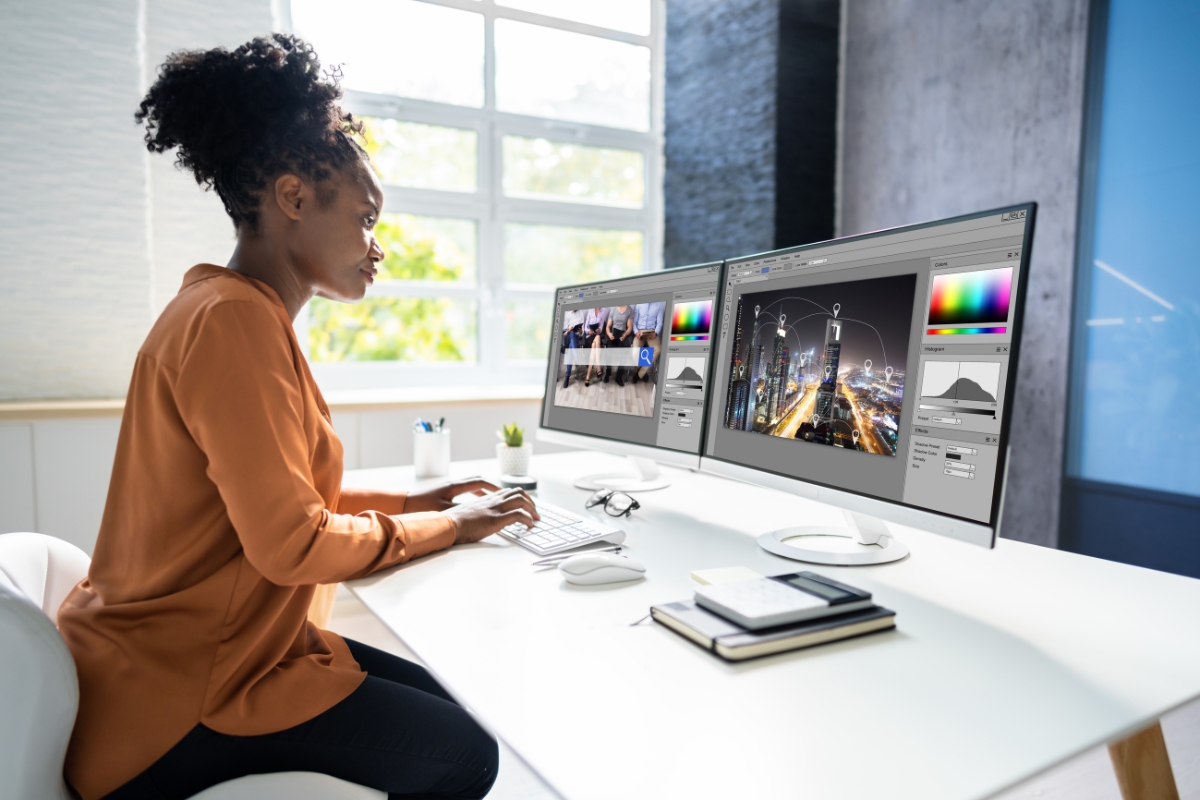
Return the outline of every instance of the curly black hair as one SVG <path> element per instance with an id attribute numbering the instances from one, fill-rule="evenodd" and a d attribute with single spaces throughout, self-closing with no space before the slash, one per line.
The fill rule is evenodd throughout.
<path id="1" fill-rule="evenodd" d="M 277 34 L 256 38 L 231 52 L 223 48 L 172 53 L 159 70 L 158 77 L 135 113 L 136 122 L 146 124 L 145 143 L 150 152 L 161 153 L 178 146 L 176 166 L 192 171 L 199 185 L 216 190 L 236 228 L 256 231 L 262 191 L 268 180 L 290 171 L 320 185 L 336 171 L 366 156 L 351 134 L 361 133 L 361 125 L 336 104 L 342 95 L 336 74 L 322 75 L 320 63 L 311 45 L 296 36 Z M 331 193 L 318 193 L 319 200 L 328 203 Z"/>

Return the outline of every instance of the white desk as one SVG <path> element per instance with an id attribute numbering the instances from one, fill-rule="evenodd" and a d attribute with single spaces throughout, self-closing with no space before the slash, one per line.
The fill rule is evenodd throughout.
<path id="1" fill-rule="evenodd" d="M 648 567 L 646 581 L 580 588 L 529 566 L 536 556 L 497 537 L 433 555 L 348 585 L 358 598 L 427 663 L 441 682 L 565 798 L 983 798 L 1092 747 L 1124 737 L 1200 694 L 1200 581 L 1004 540 L 992 551 L 893 525 L 913 554 L 897 564 L 854 568 L 809 567 L 763 552 L 755 535 L 793 523 L 838 524 L 840 512 L 822 504 L 714 477 L 670 469 L 671 488 L 639 495 L 642 507 L 627 525 L 629 554 Z M 733 665 L 723 662 L 670 631 L 649 621 L 631 628 L 652 604 L 691 596 L 690 570 L 736 565 L 768 574 L 811 568 L 870 590 L 897 614 L 897 631 Z M 619 460 L 588 452 L 534 458 L 542 499 L 577 509 L 588 494 L 569 485 L 579 475 L 620 466 Z M 346 484 L 397 488 L 412 483 L 410 468 L 348 472 Z M 492 474 L 494 461 L 455 463 L 455 475 Z"/>

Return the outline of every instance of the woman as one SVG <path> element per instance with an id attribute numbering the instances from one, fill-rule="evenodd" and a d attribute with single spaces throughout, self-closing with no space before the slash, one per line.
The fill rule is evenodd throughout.
<path id="1" fill-rule="evenodd" d="M 631 344 L 633 309 L 627 305 L 616 306 L 610 314 L 608 319 L 605 333 L 607 338 L 606 347 L 627 347 Z M 625 367 L 618 367 L 616 373 L 616 381 L 619 386 L 624 387 Z M 604 381 L 608 383 L 609 375 L 609 369 L 605 368 Z"/>
<path id="2" fill-rule="evenodd" d="M 83 798 L 186 798 L 210 786 L 245 774 L 294 770 L 317 771 L 402 796 L 483 797 L 496 777 L 497 745 L 420 667 L 315 627 L 305 619 L 315 586 L 362 576 L 457 543 L 478 541 L 511 522 L 537 519 L 531 500 L 521 492 L 496 492 L 474 505 L 454 507 L 455 495 L 496 489 L 481 481 L 460 482 L 405 494 L 342 489 L 342 446 L 291 324 L 313 295 L 350 302 L 362 299 L 384 255 L 373 233 L 384 195 L 353 135 L 357 125 L 337 105 L 339 89 L 324 79 L 312 48 L 293 37 L 274 35 L 236 49 L 177 53 L 167 60 L 136 115 L 153 153 L 178 148 L 177 163 L 218 193 L 235 226 L 238 244 L 226 268 L 203 264 L 188 271 L 178 296 L 165 308 L 138 354 L 126 403 L 107 503 L 89 575 L 66 599 L 58 621 L 77 664 L 81 701 L 66 763 L 66 777 Z"/>
<path id="3" fill-rule="evenodd" d="M 589 386 L 594 368 L 598 376 L 600 369 L 600 349 L 602 345 L 602 335 L 608 316 L 608 309 L 594 308 L 587 312 L 584 324 L 584 347 L 589 348 L 589 363 L 584 382 L 585 387 Z"/>

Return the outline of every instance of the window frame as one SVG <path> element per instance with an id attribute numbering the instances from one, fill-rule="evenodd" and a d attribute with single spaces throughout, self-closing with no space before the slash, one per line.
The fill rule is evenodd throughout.
<path id="1" fill-rule="evenodd" d="M 504 283 L 504 229 L 509 222 L 637 231 L 642 234 L 642 273 L 662 269 L 663 212 L 662 193 L 665 0 L 651 0 L 651 32 L 644 36 L 500 6 L 492 0 L 415 0 L 484 16 L 484 106 L 475 108 L 346 89 L 343 108 L 356 116 L 371 116 L 471 130 L 477 134 L 476 192 L 466 192 L 384 186 L 384 212 L 469 219 L 477 224 L 476 284 L 422 281 L 380 281 L 368 289 L 367 297 L 427 297 L 474 301 L 477 305 L 477 361 L 469 364 L 450 362 L 312 362 L 313 374 L 326 391 L 392 389 L 407 386 L 448 386 L 543 383 L 546 359 L 508 360 L 505 356 L 505 312 L 509 300 L 544 300 L 553 305 L 554 285 Z M 495 20 L 506 19 L 648 47 L 650 51 L 650 130 L 636 131 L 502 112 L 496 108 Z M 507 134 L 556 142 L 637 151 L 644 159 L 644 202 L 640 210 L 579 202 L 509 197 L 503 193 L 502 141 Z M 296 328 L 307 352 L 308 306 L 297 319 Z"/>

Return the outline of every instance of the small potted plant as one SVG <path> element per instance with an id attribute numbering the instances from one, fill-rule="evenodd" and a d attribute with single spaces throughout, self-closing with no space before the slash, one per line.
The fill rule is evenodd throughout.
<path id="1" fill-rule="evenodd" d="M 501 474 L 512 475 L 527 475 L 532 451 L 532 444 L 524 442 L 523 429 L 513 422 L 503 425 L 497 435 L 501 442 L 497 444 L 497 455 Z"/>

